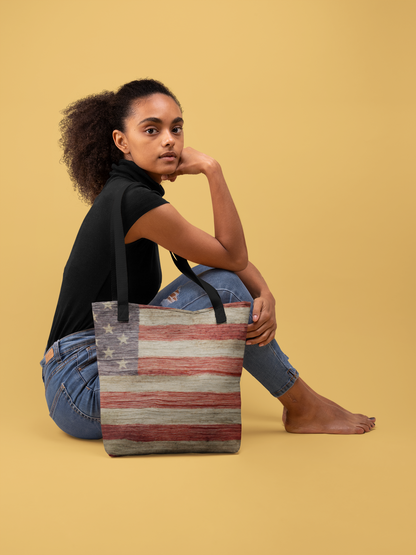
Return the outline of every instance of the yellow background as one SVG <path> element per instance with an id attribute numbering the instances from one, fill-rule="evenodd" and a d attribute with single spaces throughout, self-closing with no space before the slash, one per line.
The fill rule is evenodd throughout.
<path id="1" fill-rule="evenodd" d="M 1 3 L 2 66 L 1 71 L 2 330 L 1 449 L 3 551 L 4 555 L 149 553 L 196 554 L 293 554 L 382 555 L 414 553 L 415 467 L 414 401 L 415 397 L 415 106 L 416 1 L 325 0 L 141 1 L 76 0 L 68 1 L 16 0 Z M 239 455 L 194 456 L 190 455 L 110 459 L 99 442 L 72 439 L 57 428 L 47 414 L 39 364 L 49 332 L 64 265 L 87 207 L 79 202 L 60 159 L 58 124 L 61 110 L 76 99 L 143 77 L 153 77 L 166 83 L 182 101 L 186 126 L 186 143 L 220 160 L 245 226 L 251 259 L 261 270 L 277 298 L 279 343 L 308 383 L 352 410 L 378 416 L 378 430 L 364 436 L 350 437 L 289 435 L 282 430 L 280 405 L 250 375 L 243 375 L 243 443 Z M 186 177 L 166 186 L 168 199 L 191 221 L 212 230 L 209 199 L 203 177 Z M 163 255 L 165 284 L 177 274 L 172 263 Z"/>

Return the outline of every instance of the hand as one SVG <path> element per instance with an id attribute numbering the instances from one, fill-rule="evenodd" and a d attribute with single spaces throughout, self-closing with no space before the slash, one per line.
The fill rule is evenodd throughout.
<path id="1" fill-rule="evenodd" d="M 272 296 L 256 297 L 253 302 L 253 310 L 252 315 L 253 323 L 249 324 L 247 330 L 247 345 L 257 344 L 261 347 L 266 345 L 274 339 L 277 326 L 275 311 L 275 302 Z"/>
<path id="2" fill-rule="evenodd" d="M 191 147 L 185 147 L 182 151 L 176 171 L 168 175 L 162 175 L 162 180 L 168 180 L 172 182 L 176 180 L 177 176 L 188 174 L 197 174 L 202 173 L 206 174 L 212 166 L 216 164 L 215 160 L 207 155 L 196 150 Z"/>

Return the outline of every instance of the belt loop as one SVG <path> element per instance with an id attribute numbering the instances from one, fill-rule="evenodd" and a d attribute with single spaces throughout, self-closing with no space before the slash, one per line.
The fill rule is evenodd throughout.
<path id="1" fill-rule="evenodd" d="M 53 345 L 54 358 L 55 360 L 60 362 L 61 360 L 60 350 L 59 343 L 60 345 L 60 340 L 57 340 Z"/>

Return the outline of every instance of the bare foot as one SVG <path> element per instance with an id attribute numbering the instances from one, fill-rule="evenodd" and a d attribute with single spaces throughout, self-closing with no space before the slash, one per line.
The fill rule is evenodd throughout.
<path id="1" fill-rule="evenodd" d="M 354 414 L 349 411 L 348 411 L 333 401 L 323 396 L 316 392 L 305 382 L 300 378 L 298 378 L 309 390 L 311 392 L 323 401 L 339 408 L 350 414 Z M 377 418 L 373 417 L 369 417 L 369 419 L 375 422 Z M 366 418 L 368 418 L 364 415 L 360 414 L 355 414 L 355 417 L 356 416 L 360 416 Z"/>
<path id="2" fill-rule="evenodd" d="M 302 382 L 307 389 L 314 395 L 323 401 L 334 406 L 336 406 L 342 409 L 342 407 L 341 407 L 336 403 L 329 399 L 324 397 L 316 392 L 305 382 L 299 377 L 298 380 Z M 282 420 L 284 425 L 286 423 L 287 413 L 287 408 L 283 406 Z M 376 419 L 372 416 L 370 419 L 375 421 Z M 351 414 L 350 411 L 345 411 Z M 360 415 L 363 416 L 365 415 Z"/>
<path id="3" fill-rule="evenodd" d="M 361 434 L 369 431 L 375 427 L 375 418 L 369 418 L 364 415 L 351 413 L 330 400 L 323 397 L 312 390 L 302 379 L 299 378 L 289 391 L 279 398 L 284 406 L 282 418 L 286 431 L 293 433 L 322 433 L 345 434 Z"/>

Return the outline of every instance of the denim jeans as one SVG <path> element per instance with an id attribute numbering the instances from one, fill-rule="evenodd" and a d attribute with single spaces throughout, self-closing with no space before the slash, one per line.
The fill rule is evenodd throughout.
<path id="1" fill-rule="evenodd" d="M 101 438 L 100 411 L 100 393 L 94 329 L 90 329 L 66 336 L 53 344 L 53 357 L 46 363 L 45 358 L 41 360 L 42 374 L 50 416 L 63 431 L 78 438 L 93 439 Z M 298 373 L 289 362 L 288 357 L 283 353 L 275 340 L 264 346 L 246 345 L 243 365 L 273 396 L 278 397 L 290 389 L 298 377 Z M 157 294 L 149 304 L 194 311 L 210 307 L 210 299 L 200 287 L 182 275 Z M 197 266 L 194 271 L 217 289 L 224 304 L 245 301 L 252 302 L 252 297 L 236 274 L 224 270 L 209 268 L 205 266 Z"/>

